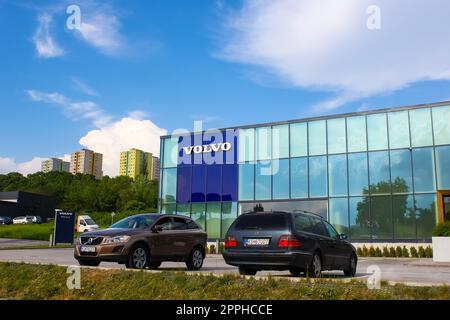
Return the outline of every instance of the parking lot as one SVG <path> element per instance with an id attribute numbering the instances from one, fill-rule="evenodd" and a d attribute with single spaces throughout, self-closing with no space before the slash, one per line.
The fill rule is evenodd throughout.
<path id="1" fill-rule="evenodd" d="M 435 263 L 430 259 L 402 258 L 360 258 L 357 271 L 357 279 L 365 280 L 372 274 L 373 270 L 378 268 L 381 273 L 381 279 L 395 283 L 405 283 L 411 285 L 434 285 L 445 284 L 450 285 L 450 264 Z M 20 250 L 0 250 L 0 261 L 20 262 L 46 264 L 55 264 L 65 266 L 76 265 L 77 261 L 73 257 L 73 249 L 22 249 Z M 200 272 L 202 273 L 225 274 L 229 273 L 234 274 L 238 274 L 238 269 L 232 266 L 226 264 L 220 255 L 208 255 Z M 164 271 L 186 271 L 185 263 L 178 263 L 166 262 L 161 265 L 159 270 Z M 289 272 L 282 271 L 258 272 L 257 276 L 266 276 L 269 274 L 279 277 L 290 277 Z M 324 276 L 345 279 L 342 272 L 325 272 Z M 99 267 L 108 268 L 124 268 L 123 265 L 112 263 L 102 263 Z"/>

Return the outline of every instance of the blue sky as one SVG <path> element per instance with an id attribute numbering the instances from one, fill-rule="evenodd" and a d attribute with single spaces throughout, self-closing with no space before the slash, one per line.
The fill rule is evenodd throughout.
<path id="1" fill-rule="evenodd" d="M 105 153 L 105 173 L 115 175 L 119 150 L 135 146 L 158 153 L 158 135 L 180 128 L 192 129 L 194 120 L 203 120 L 205 128 L 215 128 L 395 106 L 450 100 L 450 46 L 447 42 L 450 24 L 444 16 L 450 7 L 446 1 L 414 1 L 415 9 L 406 1 L 367 1 L 344 0 L 336 8 L 336 2 L 327 0 L 231 1 L 134 0 L 130 1 L 38 1 L 18 1 L 0 0 L 0 83 L 1 119 L 0 172 L 18 171 L 28 173 L 37 170 L 42 159 L 53 156 L 64 157 L 83 146 Z M 370 30 L 366 27 L 367 7 L 374 2 L 381 8 L 381 30 Z M 66 8 L 71 4 L 79 5 L 81 12 L 81 30 L 68 30 Z"/>

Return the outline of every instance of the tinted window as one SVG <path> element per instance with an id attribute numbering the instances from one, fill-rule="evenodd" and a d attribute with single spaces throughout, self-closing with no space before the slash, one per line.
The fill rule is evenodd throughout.
<path id="1" fill-rule="evenodd" d="M 312 227 L 311 220 L 308 216 L 304 215 L 296 215 L 294 219 L 294 226 L 296 231 L 303 232 L 312 232 Z"/>
<path id="2" fill-rule="evenodd" d="M 334 238 L 334 239 L 338 237 L 338 233 L 336 231 L 329 223 L 323 222 L 325 226 L 328 233 L 329 237 Z"/>
<path id="3" fill-rule="evenodd" d="M 312 218 L 311 217 L 313 226 L 312 227 L 312 233 L 323 236 L 329 237 L 329 235 L 321 219 L 316 218 Z"/>
<path id="4" fill-rule="evenodd" d="M 250 230 L 254 229 L 261 230 L 282 230 L 287 228 L 287 223 L 285 215 L 281 214 L 246 214 L 239 217 L 236 224 L 235 229 L 238 230 Z"/>
<path id="5" fill-rule="evenodd" d="M 119 229 L 143 229 L 151 226 L 155 219 L 155 217 L 151 216 L 132 216 L 121 220 L 111 226 L 110 228 Z"/>
<path id="6" fill-rule="evenodd" d="M 163 230 L 171 230 L 172 228 L 172 220 L 170 217 L 166 217 L 161 219 L 156 223 L 161 226 Z"/>
<path id="7" fill-rule="evenodd" d="M 187 223 L 185 219 L 179 218 L 174 218 L 172 226 L 172 230 L 186 230 L 187 228 Z"/>
<path id="8" fill-rule="evenodd" d="M 199 229 L 200 228 L 195 221 L 191 220 L 187 222 L 187 229 L 191 230 L 195 229 Z"/>

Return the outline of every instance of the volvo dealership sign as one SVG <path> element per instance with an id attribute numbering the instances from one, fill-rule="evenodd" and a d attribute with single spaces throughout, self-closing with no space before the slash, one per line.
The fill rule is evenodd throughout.
<path id="1" fill-rule="evenodd" d="M 197 154 L 204 153 L 209 153 L 213 152 L 226 151 L 224 152 L 231 150 L 232 146 L 232 144 L 228 142 L 224 142 L 226 143 L 221 143 L 205 145 L 200 145 L 185 147 L 183 147 L 185 154 L 189 155 L 193 153 Z"/>
<path id="2" fill-rule="evenodd" d="M 65 212 L 61 210 L 55 210 L 55 222 L 53 238 L 53 245 L 62 244 L 73 244 L 74 240 L 75 217 L 75 213 L 71 212 Z"/>

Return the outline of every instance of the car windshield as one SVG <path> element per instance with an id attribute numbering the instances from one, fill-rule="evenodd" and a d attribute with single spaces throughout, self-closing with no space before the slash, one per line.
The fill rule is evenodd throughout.
<path id="1" fill-rule="evenodd" d="M 156 216 L 146 215 L 142 215 L 138 216 L 133 216 L 125 218 L 110 226 L 110 228 L 115 229 L 142 229 L 150 227 L 156 219 L 157 218 Z"/>
<path id="2" fill-rule="evenodd" d="M 87 225 L 95 225 L 96 224 L 94 220 L 92 219 L 84 219 L 84 221 L 85 221 Z"/>

